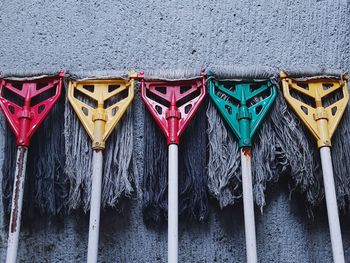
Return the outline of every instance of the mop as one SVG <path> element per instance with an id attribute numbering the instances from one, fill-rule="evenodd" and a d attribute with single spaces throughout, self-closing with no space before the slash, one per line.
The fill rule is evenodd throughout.
<path id="1" fill-rule="evenodd" d="M 305 196 L 308 217 L 313 218 L 313 209 L 321 203 L 323 197 L 322 178 L 318 161 L 319 157 L 313 146 L 313 142 L 298 118 L 289 110 L 281 91 L 278 87 L 276 100 L 269 114 L 257 132 L 252 149 L 255 154 L 252 156 L 253 172 L 253 190 L 255 202 L 262 212 L 265 205 L 265 194 L 268 187 L 276 184 L 280 178 L 287 178 L 291 198 L 296 191 Z M 208 186 L 210 194 L 217 199 L 221 208 L 234 204 L 242 198 L 242 192 L 240 174 L 240 153 L 238 149 L 238 143 L 233 137 L 232 133 L 222 119 L 212 103 L 209 103 L 207 111 L 208 123 L 209 154 L 208 167 Z M 336 183 L 340 208 L 345 210 L 348 205 L 350 185 L 347 173 L 350 167 L 342 165 L 340 160 L 350 160 L 350 147 L 345 147 L 349 144 L 345 142 L 342 144 L 338 143 L 333 146 L 338 150 L 331 153 L 337 156 L 334 160 L 334 168 L 337 172 Z M 216 69 L 224 78 L 232 76 L 247 76 L 253 79 L 265 71 L 265 77 L 270 77 L 275 86 L 280 85 L 273 76 L 273 72 L 277 72 L 274 68 L 260 67 L 233 66 L 235 67 L 223 67 Z M 350 119 L 346 113 L 338 133 L 334 137 L 335 142 L 342 136 L 349 135 Z M 308 72 L 316 72 L 312 67 Z"/>
<path id="2" fill-rule="evenodd" d="M 6 262 L 16 262 L 21 221 L 22 210 L 28 151 L 30 148 L 30 140 L 53 108 L 60 96 L 63 83 L 64 72 L 62 71 L 57 74 L 44 74 L 39 75 L 33 72 L 24 74 L 12 73 L 4 74 L 0 79 L 0 106 L 6 118 L 11 129 L 16 137 L 17 151 L 16 157 L 10 149 L 8 149 L 10 140 L 8 136 L 5 143 L 5 151 L 12 153 L 6 156 L 5 165 L 3 169 L 4 178 L 3 185 L 5 200 L 5 204 L 10 195 L 9 190 L 9 180 L 12 179 L 13 189 L 9 228 L 9 232 Z M 60 164 L 61 158 L 59 154 L 60 139 L 58 138 L 55 143 L 53 137 L 58 135 L 46 133 L 45 128 L 58 127 L 53 124 L 57 119 L 56 115 L 56 119 L 45 123 L 39 135 L 41 140 L 46 139 L 45 144 L 38 139 L 31 142 L 35 149 L 31 154 L 38 153 L 42 159 L 48 157 L 44 154 L 53 150 L 58 150 L 46 161 L 41 160 L 36 163 L 29 162 L 33 165 L 28 167 L 29 175 L 36 177 L 34 191 L 40 193 L 33 202 L 39 205 L 38 209 L 48 211 L 54 214 L 58 212 L 62 207 L 56 204 L 55 193 L 55 183 L 57 174 L 55 170 Z M 8 175 L 15 170 L 14 177 Z M 66 191 L 58 191 L 60 195 Z M 42 187 L 46 187 L 44 192 Z M 47 196 L 43 196 L 45 191 Z M 15 166 L 11 172 L 10 169 Z M 49 174 L 42 174 L 45 172 Z"/>
<path id="3" fill-rule="evenodd" d="M 90 218 L 87 262 L 97 262 L 99 233 L 100 213 L 101 206 L 116 206 L 121 198 L 130 196 L 133 190 L 131 169 L 132 147 L 132 115 L 129 106 L 134 96 L 134 86 L 136 73 L 130 73 L 129 76 L 120 72 L 108 72 L 88 72 L 71 74 L 68 90 L 68 100 L 78 117 L 74 120 L 71 110 L 66 110 L 65 134 L 66 138 L 66 171 L 70 179 L 71 190 L 69 201 L 69 207 L 74 210 L 81 205 L 86 211 L 90 206 Z M 86 135 L 78 125 L 78 118 L 92 142 L 92 147 L 88 145 L 89 141 Z M 106 148 L 106 155 L 105 161 L 103 164 L 103 152 Z M 115 133 L 113 131 L 117 125 Z M 109 137 L 107 147 L 106 142 Z"/>
<path id="4" fill-rule="evenodd" d="M 276 88 L 270 80 L 271 76 L 263 72 L 252 71 L 251 75 L 245 74 L 238 74 L 234 75 L 232 70 L 228 72 L 216 69 L 214 72 L 208 71 L 208 86 L 210 97 L 235 136 L 238 140 L 238 147 L 240 152 L 241 164 L 244 216 L 246 241 L 247 258 L 247 262 L 252 263 L 257 263 L 257 258 L 254 211 L 252 168 L 251 160 L 252 154 L 253 137 L 268 112 L 276 97 Z M 231 149 L 237 151 L 236 146 Z"/>
<path id="5" fill-rule="evenodd" d="M 178 222 L 179 198 L 180 200 L 180 211 L 186 214 L 186 210 L 194 217 L 204 217 L 207 209 L 206 201 L 204 171 L 194 168 L 203 168 L 205 149 L 205 128 L 201 126 L 202 133 L 199 138 L 189 137 L 187 143 L 191 148 L 182 148 L 180 156 L 185 158 L 178 163 L 178 145 L 181 145 L 180 138 L 199 108 L 204 99 L 206 92 L 205 78 L 204 73 L 192 71 L 164 71 L 160 72 L 147 72 L 146 76 L 143 72 L 139 74 L 141 95 L 146 107 L 166 139 L 168 147 L 168 167 L 166 164 L 165 143 L 159 140 L 160 136 L 155 126 L 150 127 L 148 123 L 151 119 L 146 119 L 145 129 L 146 143 L 145 157 L 152 161 L 145 160 L 144 197 L 144 215 L 159 221 L 162 211 L 168 211 L 168 263 L 178 262 Z M 179 173 L 178 166 L 182 161 L 186 167 L 186 170 L 192 172 L 183 175 L 179 185 Z M 203 152 L 196 156 L 187 153 L 194 150 Z M 187 127 L 193 131 L 187 135 L 193 135 L 197 127 Z M 168 192 L 168 203 L 164 204 L 166 192 Z M 168 168 L 168 179 L 163 173 Z M 198 140 L 203 144 L 195 144 Z"/>
<path id="6" fill-rule="evenodd" d="M 280 76 L 282 80 L 284 97 L 296 114 L 302 121 L 317 141 L 317 146 L 320 150 L 321 164 L 328 218 L 332 246 L 333 258 L 334 262 L 339 263 L 345 263 L 339 219 L 336 192 L 331 153 L 331 139 L 337 128 L 346 109 L 349 98 L 348 87 L 347 83 L 348 79 L 348 74 L 340 75 L 325 75 L 327 74 L 308 76 L 308 73 L 298 74 L 289 71 L 288 73 L 281 71 Z"/>
<path id="7" fill-rule="evenodd" d="M 286 143 L 286 134 L 294 136 L 298 136 L 303 133 L 297 129 L 290 129 L 289 124 L 286 120 L 288 116 L 281 118 L 281 115 L 284 116 L 284 112 L 275 113 L 275 108 L 279 109 L 284 102 L 277 95 L 276 102 L 271 107 L 271 111 L 261 125 L 257 130 L 252 149 L 254 153 L 252 157 L 253 171 L 253 191 L 255 201 L 262 211 L 265 204 L 265 192 L 269 182 L 276 183 L 279 179 L 280 174 L 290 172 L 294 175 L 299 173 L 299 168 L 305 171 L 304 166 L 298 166 L 291 162 L 292 158 L 283 150 Z M 208 170 L 208 186 L 210 194 L 217 199 L 221 208 L 234 204 L 242 198 L 241 176 L 240 153 L 238 141 L 235 139 L 231 129 L 224 121 L 215 107 L 213 102 L 210 102 L 207 109 L 209 149 Z M 269 79 L 276 87 L 278 84 L 273 74 L 274 69 L 267 67 L 228 66 L 224 67 L 212 66 L 211 69 L 213 76 L 218 76 L 221 80 L 228 79 Z M 300 155 L 303 159 L 306 155 L 301 151 Z M 295 146 L 292 141 L 291 146 Z"/>

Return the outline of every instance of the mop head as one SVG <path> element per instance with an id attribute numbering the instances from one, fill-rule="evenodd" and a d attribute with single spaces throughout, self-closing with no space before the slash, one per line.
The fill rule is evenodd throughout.
<path id="1" fill-rule="evenodd" d="M 350 135 L 350 118 L 349 107 L 346 107 L 344 114 L 331 140 L 332 144 L 331 151 L 337 199 L 339 209 L 345 211 L 349 208 L 350 188 L 349 168 L 350 154 L 350 144 L 348 139 Z M 320 157 L 315 138 L 310 135 L 310 131 L 306 129 L 304 124 L 300 122 L 299 126 L 302 126 L 304 131 L 300 138 L 303 142 L 302 147 L 308 150 L 310 154 L 305 162 L 313 163 L 313 170 L 304 178 L 298 177 L 294 178 L 294 188 L 306 194 L 307 200 L 310 205 L 309 211 L 312 216 L 312 208 L 319 205 L 323 201 L 324 195 L 324 187 L 323 183 Z M 303 69 L 293 69 L 285 71 L 289 77 L 298 80 L 305 80 L 319 78 L 325 78 L 342 79 L 344 71 L 338 70 L 327 69 L 315 67 Z M 343 97 L 342 92 L 335 92 L 328 96 L 322 99 L 323 105 L 326 106 L 330 105 Z M 289 106 L 288 109 L 292 114 L 292 118 L 296 123 L 297 119 Z M 305 97 L 301 98 L 297 93 L 292 96 L 302 101 Z"/>
<path id="2" fill-rule="evenodd" d="M 103 181 L 101 207 L 114 207 L 118 205 L 122 199 L 130 197 L 134 190 L 134 182 L 132 164 L 133 138 L 133 111 L 130 105 L 112 132 L 106 143 L 106 147 L 104 151 L 103 168 Z M 65 172 L 69 178 L 70 186 L 68 205 L 69 210 L 82 208 L 85 212 L 90 209 L 92 169 L 92 156 L 93 152 L 91 140 L 68 101 L 66 98 L 66 105 L 64 114 L 65 122 L 64 134 L 65 140 L 65 153 L 66 157 Z M 94 71 L 90 72 L 70 72 L 70 78 L 76 80 L 99 79 L 128 79 L 128 72 L 110 71 Z M 86 97 L 80 99 L 84 101 Z"/>
<path id="3" fill-rule="evenodd" d="M 206 114 L 209 122 L 208 128 L 209 146 L 208 177 L 208 187 L 210 192 L 218 201 L 221 208 L 235 204 L 242 197 L 240 152 L 238 144 L 238 140 L 223 119 L 213 103 L 209 103 Z M 279 140 L 278 134 L 273 130 L 274 122 L 271 113 L 267 114 L 258 130 L 253 141 L 252 154 L 253 191 L 256 204 L 262 209 L 265 204 L 265 192 L 268 182 L 276 182 L 279 177 L 278 170 L 286 170 L 285 157 L 277 143 Z M 223 81 L 254 81 L 259 82 L 269 80 L 275 85 L 278 86 L 275 76 L 271 73 L 273 69 L 262 67 L 240 67 L 242 66 L 222 67 L 214 66 L 210 68 L 211 77 Z M 284 163 L 282 167 L 277 165 L 276 159 Z M 253 101 L 254 105 L 261 98 L 258 98 Z M 275 110 L 276 104 L 274 104 L 270 112 Z"/>
<path id="4" fill-rule="evenodd" d="M 56 215 L 61 212 L 65 211 L 68 194 L 69 190 L 68 179 L 63 171 L 64 165 L 64 145 L 63 130 L 64 120 L 63 116 L 64 106 L 64 91 L 61 96 L 46 118 L 35 133 L 31 140 L 28 155 L 26 176 L 23 211 L 23 216 L 32 216 L 36 213 L 51 215 Z M 12 131 L 8 125 L 4 124 L 4 151 L 4 161 L 2 169 L 2 196 L 5 213 L 10 213 L 15 168 L 16 154 L 16 139 Z M 43 77 L 57 76 L 57 72 L 52 73 L 44 72 L 8 72 L 1 75 L 5 78 L 18 81 L 39 79 Z"/>
<path id="5" fill-rule="evenodd" d="M 180 139 L 179 148 L 179 216 L 183 219 L 194 221 L 203 221 L 207 218 L 208 212 L 207 183 L 206 165 L 207 157 L 206 153 L 207 137 L 206 132 L 207 126 L 207 122 L 204 110 L 207 103 L 205 99 L 198 111 L 190 122 L 184 133 Z M 146 109 L 145 116 L 144 136 L 145 140 L 144 157 L 144 171 L 142 187 L 143 189 L 143 216 L 144 220 L 147 225 L 156 225 L 167 220 L 168 192 L 168 152 L 166 143 L 166 139 L 149 112 Z M 196 79 L 201 78 L 201 72 L 197 71 L 171 70 L 167 71 L 148 71 L 145 80 L 166 80 L 170 81 Z"/>

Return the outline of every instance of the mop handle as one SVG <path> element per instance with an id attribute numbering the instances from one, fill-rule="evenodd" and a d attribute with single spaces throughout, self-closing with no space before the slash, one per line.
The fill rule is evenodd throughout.
<path id="1" fill-rule="evenodd" d="M 18 146 L 17 149 L 16 165 L 14 183 L 13 187 L 12 202 L 9 230 L 8 245 L 7 250 L 6 263 L 16 263 L 17 254 L 19 238 L 21 219 L 21 215 L 22 209 L 24 188 L 26 169 L 27 158 L 28 148 L 25 146 Z"/>
<path id="2" fill-rule="evenodd" d="M 178 263 L 178 146 L 175 144 L 170 144 L 168 150 L 168 263 Z"/>
<path id="3" fill-rule="evenodd" d="M 92 185 L 90 207 L 90 212 L 89 231 L 88 248 L 87 263 L 97 263 L 98 249 L 99 235 L 100 217 L 101 195 L 102 185 L 103 159 L 103 155 L 102 150 L 93 150 L 93 160 L 92 164 L 93 168 L 92 179 Z"/>
<path id="4" fill-rule="evenodd" d="M 241 147 L 241 155 L 242 177 L 243 199 L 244 213 L 245 235 L 246 241 L 246 245 L 247 263 L 257 263 L 256 233 L 255 228 L 254 203 L 252 186 L 253 186 L 252 178 L 251 165 L 251 147 Z"/>
<path id="5" fill-rule="evenodd" d="M 328 218 L 330 233 L 332 248 L 333 257 L 334 263 L 345 263 L 343 248 L 341 232 L 338 211 L 336 194 L 335 189 L 334 177 L 333 173 L 332 162 L 330 151 L 330 147 L 321 147 L 320 150 L 321 159 L 325 191 L 325 195 L 326 201 Z"/>

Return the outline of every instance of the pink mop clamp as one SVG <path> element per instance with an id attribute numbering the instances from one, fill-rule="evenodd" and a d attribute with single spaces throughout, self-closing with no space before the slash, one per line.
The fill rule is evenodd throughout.
<path id="1" fill-rule="evenodd" d="M 177 80 L 173 81 L 165 80 L 145 80 L 143 71 L 138 76 L 141 83 L 141 96 L 147 108 L 163 132 L 167 139 L 167 144 L 179 144 L 179 139 L 180 137 L 198 109 L 206 94 L 205 81 L 205 75 L 202 71 L 202 76 L 196 79 L 190 80 Z"/>

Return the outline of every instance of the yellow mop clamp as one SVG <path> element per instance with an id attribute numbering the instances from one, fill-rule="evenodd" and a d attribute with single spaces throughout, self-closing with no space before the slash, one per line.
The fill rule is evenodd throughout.
<path id="1" fill-rule="evenodd" d="M 288 75 L 283 71 L 279 73 L 283 86 L 283 93 L 285 98 L 294 111 L 308 128 L 316 139 L 319 148 L 325 146 L 331 146 L 331 138 L 341 119 L 346 108 L 349 99 L 348 86 L 347 81 L 349 77 L 345 73 L 341 79 L 331 78 L 311 78 L 307 80 L 296 80 L 288 77 Z M 339 90 L 342 90 L 343 97 L 337 101 L 324 108 L 322 99 L 334 92 Z M 309 105 L 292 96 L 290 92 L 291 88 L 296 91 L 311 98 L 315 101 L 315 108 Z"/>
<path id="2" fill-rule="evenodd" d="M 103 79 L 81 80 L 73 80 L 69 82 L 68 93 L 68 98 L 77 115 L 93 142 L 92 148 L 103 150 L 105 147 L 105 143 L 108 137 L 125 112 L 127 108 L 130 104 L 134 96 L 134 85 L 137 74 L 135 73 L 129 73 L 129 80 L 119 79 Z M 89 104 L 87 102 L 78 98 L 77 93 L 78 93 L 91 99 L 95 103 Z M 127 92 L 126 96 L 121 96 L 119 101 L 117 97 L 123 92 Z M 110 106 L 108 100 L 112 102 Z M 113 98 L 117 98 L 114 102 Z"/>
<path id="3" fill-rule="evenodd" d="M 322 77 L 298 78 L 291 78 L 284 72 L 280 72 L 280 76 L 283 84 L 283 92 L 285 99 L 308 128 L 316 139 L 320 153 L 327 210 L 332 248 L 333 259 L 335 263 L 345 263 L 337 203 L 337 201 L 331 155 L 331 139 L 345 111 L 349 98 L 347 81 L 349 77 L 345 74 L 339 78 L 320 76 Z M 314 101 L 306 103 L 301 100 L 306 96 Z M 330 95 L 333 98 L 329 103 Z M 299 94 L 293 96 L 295 92 Z"/>
<path id="4" fill-rule="evenodd" d="M 92 160 L 92 169 L 89 230 L 87 263 L 97 263 L 100 216 L 102 184 L 103 160 L 103 151 L 105 147 L 106 140 L 129 106 L 134 96 L 134 89 L 136 73 L 130 73 L 128 79 L 95 79 L 73 80 L 69 82 L 68 91 L 68 98 L 78 117 L 92 140 L 93 155 Z"/>

